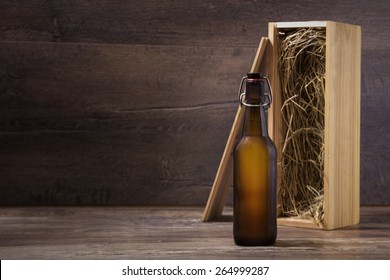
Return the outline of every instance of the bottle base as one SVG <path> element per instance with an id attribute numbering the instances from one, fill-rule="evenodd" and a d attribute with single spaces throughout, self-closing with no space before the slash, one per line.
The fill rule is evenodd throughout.
<path id="1" fill-rule="evenodd" d="M 275 238 L 257 239 L 250 239 L 246 238 L 244 239 L 238 238 L 234 238 L 234 241 L 237 246 L 270 246 L 274 245 L 276 241 L 276 236 Z"/>

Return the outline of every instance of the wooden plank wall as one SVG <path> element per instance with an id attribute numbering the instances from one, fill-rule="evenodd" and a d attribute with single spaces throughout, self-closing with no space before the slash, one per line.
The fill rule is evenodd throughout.
<path id="1" fill-rule="evenodd" d="M 167 0 L 135 1 L 104 0 L 96 1 L 69 0 L 64 1 L 33 0 L 29 1 L 0 1 L 0 205 L 202 205 L 206 202 L 236 110 L 236 91 L 241 77 L 250 67 L 261 36 L 267 36 L 268 21 L 333 20 L 361 25 L 363 38 L 362 65 L 361 204 L 390 204 L 390 117 L 390 95 L 389 90 L 390 58 L 390 6 L 387 1 L 269 1 L 193 1 Z"/>

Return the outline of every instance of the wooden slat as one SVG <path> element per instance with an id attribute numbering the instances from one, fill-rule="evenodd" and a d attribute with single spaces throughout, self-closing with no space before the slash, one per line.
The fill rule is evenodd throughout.
<path id="1" fill-rule="evenodd" d="M 226 202 L 226 198 L 229 192 L 233 182 L 233 155 L 235 144 L 240 134 L 245 113 L 245 108 L 239 106 L 225 148 L 209 197 L 202 220 L 206 222 L 218 217 L 222 215 L 223 209 Z M 262 63 L 262 59 L 267 48 L 268 38 L 262 37 L 254 60 L 250 72 L 257 72 L 261 71 L 260 67 Z"/>
<path id="2" fill-rule="evenodd" d="M 326 21 L 307 21 L 297 22 L 293 21 L 295 22 L 277 22 L 276 24 L 276 28 L 281 29 L 286 29 L 305 28 L 322 27 L 326 27 Z"/>
<path id="3" fill-rule="evenodd" d="M 326 31 L 327 36 L 326 60 L 325 111 L 324 162 L 324 229 L 332 229 L 359 223 L 360 151 L 360 80 L 361 42 L 360 27 L 332 22 L 327 22 Z M 283 125 L 280 113 L 281 103 L 281 96 L 277 65 L 278 31 L 278 24 L 270 23 L 270 37 L 274 52 L 272 56 L 273 75 L 271 80 L 275 94 L 274 106 L 270 113 L 270 126 L 272 135 L 279 152 L 279 161 L 281 154 L 281 149 L 283 141 Z M 281 224 L 294 224 L 295 220 L 283 219 Z M 300 23 L 291 23 L 290 27 L 296 26 L 301 27 Z M 298 220 L 298 225 L 308 226 Z M 279 171 L 278 186 L 281 180 Z"/>
<path id="4" fill-rule="evenodd" d="M 157 46 L 143 46 L 41 43 L 0 43 L 0 187 L 1 191 L 0 205 L 66 205 L 105 204 L 138 205 L 175 204 L 188 205 L 205 203 L 235 110 L 237 85 L 234 78 L 245 70 L 255 54 L 256 49 L 242 49 L 239 54 L 232 48 Z"/>
<path id="5" fill-rule="evenodd" d="M 222 84 L 215 86 L 213 68 L 223 61 L 227 65 L 226 71 L 235 70 L 226 74 L 220 73 L 228 89 L 216 98 L 232 103 L 237 85 L 236 77 L 241 75 L 252 60 L 259 37 L 267 34 L 267 23 L 271 20 L 300 21 L 318 19 L 331 19 L 361 25 L 364 41 L 362 45 L 362 83 L 361 174 L 361 204 L 388 204 L 390 195 L 389 183 L 390 155 L 388 128 L 390 124 L 389 111 L 389 80 L 386 75 L 390 70 L 390 51 L 389 47 L 390 33 L 382 31 L 390 27 L 389 6 L 387 1 L 338 1 L 336 7 L 334 1 L 325 0 L 312 5 L 303 5 L 290 1 L 276 1 L 269 0 L 246 3 L 237 0 L 229 1 L 217 1 L 210 4 L 200 1 L 190 4 L 179 0 L 167 1 L 154 0 L 141 2 L 112 0 L 92 1 L 73 0 L 61 1 L 32 0 L 28 1 L 0 1 L 0 41 L 73 42 L 146 45 L 132 47 L 145 49 L 130 57 L 135 60 L 141 74 L 137 76 L 135 70 L 125 73 L 130 69 L 123 66 L 127 61 L 127 55 L 118 58 L 112 47 L 105 46 L 105 64 L 93 63 L 94 58 L 82 51 L 73 53 L 61 62 L 66 64 L 70 61 L 81 60 L 87 56 L 95 74 L 99 70 L 103 81 L 106 67 L 110 73 L 116 72 L 120 76 L 119 80 L 127 79 L 136 84 L 139 91 L 131 93 L 138 96 L 148 87 L 169 97 L 168 103 L 161 97 L 164 107 L 173 100 L 184 105 L 190 99 L 182 99 L 178 93 L 187 92 L 194 96 L 201 95 L 214 97 L 214 93 Z M 71 100 L 86 95 L 95 102 L 94 108 L 103 107 L 107 104 L 116 104 L 114 95 L 92 97 L 92 93 L 100 90 L 104 82 L 90 82 L 88 87 L 82 81 L 72 87 L 69 81 L 58 82 L 54 74 L 59 72 L 52 67 L 35 68 L 36 74 L 49 75 L 55 81 L 47 87 L 54 92 L 59 87 L 66 87 L 70 93 L 63 97 L 63 102 L 71 104 L 68 110 L 78 107 Z M 8 57 L 8 64 L 3 63 L 11 53 L 3 51 L 0 56 L 0 100 L 11 100 L 6 107 L 15 104 L 20 89 L 32 82 L 20 77 L 24 73 L 31 75 L 21 66 L 19 71 L 5 75 L 10 70 L 28 55 L 15 56 L 13 63 Z M 48 106 L 34 110 L 34 104 L 16 107 L 11 110 L 23 112 L 23 116 L 29 115 L 34 119 L 36 114 L 50 114 L 58 108 L 50 109 L 56 102 L 47 101 Z M 215 48 L 205 52 L 199 47 L 200 54 L 196 56 L 197 48 L 193 46 L 228 48 L 233 52 L 233 57 L 218 57 L 213 61 Z M 163 73 L 157 81 L 150 81 L 146 64 L 139 63 L 145 57 L 157 67 L 162 66 L 155 72 Z M 171 89 L 173 94 L 168 92 L 174 75 L 191 73 L 186 85 Z M 129 92 L 129 86 L 118 80 L 105 84 L 106 91 Z M 221 121 L 220 125 L 228 127 L 223 137 L 228 134 L 234 113 L 230 112 L 230 117 Z M 175 49 L 166 55 L 162 45 L 177 45 L 179 54 L 175 60 Z M 45 53 L 48 57 L 31 58 L 32 66 L 52 57 L 50 53 Z M 215 168 L 210 168 L 201 172 L 209 174 L 208 187 L 212 184 Z M 40 98 L 38 104 L 45 104 L 47 100 L 59 95 L 46 94 Z M 196 201 L 206 202 L 208 191 L 204 191 Z M 214 148 L 222 154 L 224 140 Z M 29 127 L 25 122 L 18 122 L 21 131 Z M 214 164 L 221 158 L 219 154 L 210 157 Z M 4 94 L 4 84 L 11 81 L 13 85 L 7 85 L 8 94 Z M 184 73 L 180 71 L 188 61 L 190 66 Z M 193 77 L 207 73 L 199 80 Z M 151 58 L 151 53 L 157 49 L 157 54 Z M 130 103 L 124 98 L 119 98 L 121 102 Z M 89 106 L 87 101 L 79 107 Z M 260 17 L 258 11 L 266 11 Z M 64 47 L 55 49 L 61 53 Z M 78 81 L 78 77 L 72 77 L 72 81 Z M 36 88 L 45 87 L 35 83 Z M 282 19 L 279 11 L 284 11 Z M 11 49 L 16 45 L 6 45 Z M 35 49 L 38 45 L 28 45 Z M 110 54 L 114 63 L 110 64 Z M 236 63 L 243 63 L 236 68 Z M 51 83 L 48 78 L 44 83 Z M 192 66 L 191 61 L 198 63 Z M 196 101 L 195 106 L 201 104 Z"/>
<path id="6" fill-rule="evenodd" d="M 192 107 L 230 102 L 236 102 L 236 92 L 237 84 L 233 76 L 245 69 L 245 64 L 251 64 L 256 48 L 240 49 L 232 48 L 160 46 L 87 44 L 41 43 L 0 43 L 0 67 L 2 78 L 2 102 L 10 102 L 7 107 L 16 109 L 16 102 L 26 110 L 36 110 L 34 101 L 46 109 L 38 112 L 45 113 L 56 111 L 58 106 L 69 105 L 66 111 L 83 110 L 92 111 L 104 107 L 111 110 L 157 109 L 180 107 Z"/>

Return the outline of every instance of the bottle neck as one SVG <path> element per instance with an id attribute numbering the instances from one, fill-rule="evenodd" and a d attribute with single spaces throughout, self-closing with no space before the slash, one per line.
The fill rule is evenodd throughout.
<path id="1" fill-rule="evenodd" d="M 268 137 L 268 133 L 266 121 L 265 111 L 264 107 L 245 107 L 245 117 L 242 134 L 244 136 L 257 136 Z"/>

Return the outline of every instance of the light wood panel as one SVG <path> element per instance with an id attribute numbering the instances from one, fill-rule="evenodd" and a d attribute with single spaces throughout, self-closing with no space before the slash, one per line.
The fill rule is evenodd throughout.
<path id="1" fill-rule="evenodd" d="M 327 22 L 326 31 L 326 61 L 325 104 L 324 169 L 325 178 L 324 191 L 324 221 L 325 227 L 330 229 L 346 225 L 359 223 L 360 183 L 360 108 L 361 44 L 361 31 L 360 26 L 347 25 L 334 22 Z"/>

